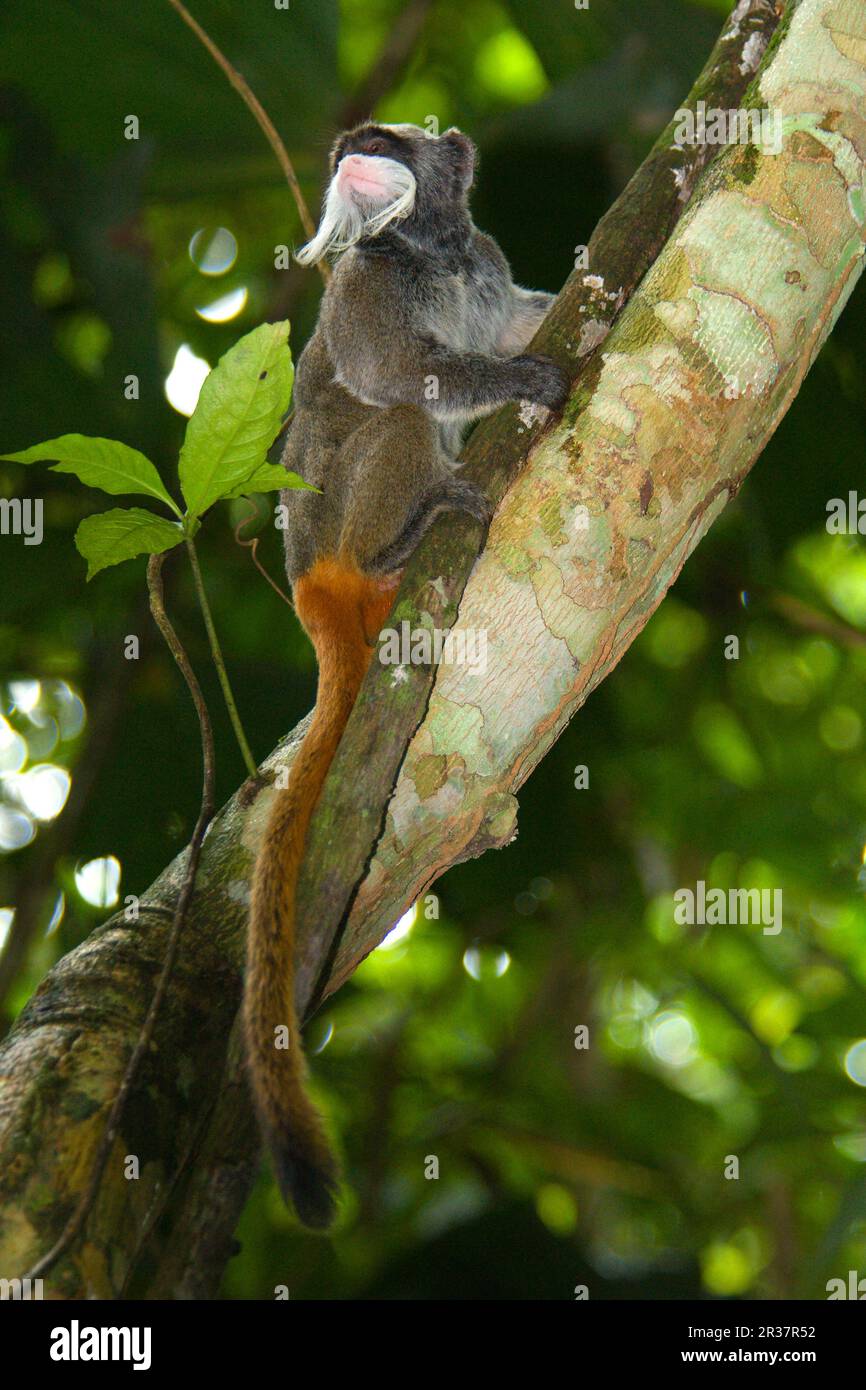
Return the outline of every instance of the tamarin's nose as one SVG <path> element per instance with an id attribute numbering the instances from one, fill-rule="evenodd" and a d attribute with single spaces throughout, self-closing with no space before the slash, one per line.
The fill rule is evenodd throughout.
<path id="1" fill-rule="evenodd" d="M 350 171 L 354 170 L 363 171 L 365 166 L 365 161 L 364 156 L 356 154 L 344 156 L 344 158 L 341 162 L 343 167 Z"/>

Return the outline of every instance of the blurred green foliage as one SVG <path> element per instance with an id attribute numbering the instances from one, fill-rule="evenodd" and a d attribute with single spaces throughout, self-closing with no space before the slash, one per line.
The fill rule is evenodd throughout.
<path id="1" fill-rule="evenodd" d="M 451 872 L 310 1026 L 314 1080 L 345 1152 L 347 1206 L 341 1229 L 328 1241 L 299 1233 L 263 1174 L 223 1283 L 226 1297 L 322 1297 L 567 1298 L 584 1282 L 594 1297 L 823 1296 L 826 1279 L 866 1269 L 866 917 L 862 856 L 866 833 L 866 561 L 860 538 L 826 534 L 826 502 L 857 487 L 863 465 L 866 301 L 861 287 L 743 492 L 706 539 L 654 619 L 521 792 L 520 838 L 506 850 Z M 295 211 L 262 136 L 235 94 L 168 5 L 59 0 L 49 12 L 7 0 L 0 16 L 0 231 L 2 447 L 9 450 L 70 430 L 118 437 L 152 456 L 166 475 L 185 426 L 162 389 L 181 345 L 211 365 L 244 330 L 289 314 L 296 355 L 314 319 L 321 284 L 313 272 L 274 270 L 274 247 L 302 241 Z M 87 589 L 71 533 L 93 501 L 66 476 L 43 474 L 46 537 L 39 547 L 0 537 L 1 770 L 0 930 L 19 901 L 37 901 L 41 929 L 4 1005 L 11 1018 L 49 965 L 104 916 L 101 900 L 142 890 L 190 834 L 199 792 L 198 742 L 184 690 L 147 620 L 141 561 L 108 573 Z M 729 5 L 678 0 L 597 0 L 580 12 L 567 0 L 437 0 L 410 56 L 376 102 L 381 118 L 460 124 L 482 147 L 476 219 L 502 242 L 522 282 L 557 289 L 600 216 L 689 87 Z M 312 206 L 317 203 L 327 147 L 350 99 L 392 39 L 403 0 L 293 0 L 284 12 L 267 0 L 192 0 L 193 11 L 247 77 L 285 138 Z M 259 757 L 312 703 L 315 670 L 305 640 L 231 534 L 249 507 L 239 501 L 213 515 L 202 539 L 203 567 L 246 724 Z M 782 889 L 785 928 L 775 937 L 754 926 L 677 926 L 672 893 L 701 879 L 714 886 Z M 205 684 L 217 728 L 219 793 L 227 796 L 242 776 L 184 567 L 168 565 L 169 602 Z M 238 242 L 220 275 L 202 275 L 188 248 L 222 226 Z M 226 322 L 208 322 L 197 312 L 235 290 L 244 308 Z M 34 473 L 0 463 L 1 494 L 25 496 Z M 260 521 L 260 555 L 279 576 L 279 538 Z M 46 767 L 71 771 L 73 793 L 63 814 L 49 815 L 66 783 Z M 140 660 L 123 659 L 127 635 L 141 637 Z M 139 117 L 140 139 L 123 138 L 128 115 Z M 739 637 L 739 659 L 724 659 L 727 637 Z M 139 378 L 138 400 L 123 393 L 130 372 Z M 728 1155 L 739 1158 L 739 1179 L 725 1178 Z M 589 767 L 589 788 L 575 789 L 578 766 Z"/>

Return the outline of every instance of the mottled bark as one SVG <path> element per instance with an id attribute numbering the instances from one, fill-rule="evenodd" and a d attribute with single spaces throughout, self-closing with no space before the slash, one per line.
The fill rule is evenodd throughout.
<path id="1" fill-rule="evenodd" d="M 415 663 L 403 670 L 399 682 L 375 666 L 364 684 L 311 827 L 301 890 L 307 909 L 300 918 L 300 936 L 311 944 L 299 963 L 298 997 L 308 1004 L 321 981 L 321 942 L 337 937 L 382 830 L 385 810 L 410 740 L 424 716 L 437 675 L 436 665 Z M 660 135 L 650 153 L 589 239 L 586 261 L 571 274 L 534 341 L 533 348 L 556 358 L 581 382 L 618 314 L 658 255 L 685 206 L 699 174 L 719 148 L 706 142 L 688 146 L 674 144 L 675 117 Z M 416 552 L 400 587 L 392 624 L 444 632 L 451 628 L 481 541 L 478 526 L 452 514 L 438 523 Z M 729 17 L 703 70 L 681 109 L 696 112 L 699 102 L 723 109 L 739 106 L 776 28 L 777 15 L 769 0 L 744 0 Z M 476 429 L 464 454 L 464 469 L 497 504 L 539 440 L 539 421 L 534 414 L 511 405 Z"/>
<path id="2" fill-rule="evenodd" d="M 418 699 L 416 667 L 403 682 L 382 666 L 372 671 L 355 721 L 365 733 L 349 767 L 342 751 L 331 782 L 356 787 L 380 752 L 380 730 L 405 719 L 404 701 L 417 700 L 420 725 L 408 748 L 393 796 L 364 804 L 365 835 L 385 825 L 350 913 L 327 970 L 325 993 L 337 988 L 410 903 L 449 865 L 510 840 L 516 825 L 516 791 L 594 686 L 609 672 L 657 605 L 695 545 L 738 487 L 789 405 L 862 269 L 866 143 L 866 12 L 860 0 L 803 0 L 787 14 L 751 90 L 754 104 L 770 103 L 784 119 L 785 146 L 778 156 L 736 145 L 715 159 L 645 277 L 582 375 L 562 421 L 543 429 L 508 410 L 481 431 L 477 448 L 503 498 L 484 549 L 461 596 L 457 631 L 487 633 L 488 667 L 441 666 L 431 696 Z M 248 1185 L 256 1145 L 234 1049 L 226 1056 L 238 1000 L 248 876 L 273 791 L 240 791 L 217 819 L 205 845 L 199 889 L 144 1080 L 133 1096 L 85 1243 L 48 1278 L 48 1294 L 113 1296 L 128 1286 L 142 1243 L 162 1212 L 170 1234 L 151 1239 L 147 1255 L 164 1267 L 143 1289 L 196 1297 L 213 1291 L 232 1221 Z M 19 1274 L 53 1241 L 83 1183 L 102 1122 L 149 999 L 181 873 L 177 860 L 146 895 L 152 909 L 136 924 L 113 919 L 50 972 L 0 1054 L 0 1276 Z M 430 541 L 408 575 L 394 617 L 444 627 L 457 606 L 471 534 L 457 529 Z M 315 902 L 305 879 L 301 948 L 303 1007 L 328 951 L 319 916 L 338 907 L 349 821 L 334 822 L 329 791 L 314 843 Z M 603 324 L 626 278 L 617 270 L 586 304 L 573 281 L 553 317 L 553 350 L 577 353 L 588 316 Z M 123 1178 L 124 1154 L 137 1154 L 142 1168 L 136 1182 Z M 270 758 L 269 767 L 291 760 L 289 743 Z M 385 720 L 364 724 L 381 700 Z"/>

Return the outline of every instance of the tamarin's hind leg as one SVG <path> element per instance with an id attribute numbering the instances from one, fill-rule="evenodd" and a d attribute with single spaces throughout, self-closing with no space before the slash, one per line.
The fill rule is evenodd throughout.
<path id="1" fill-rule="evenodd" d="M 408 405 L 383 409 L 348 437 L 340 453 L 340 472 L 343 479 L 343 512 L 339 554 L 364 572 L 369 560 L 394 538 L 404 526 L 420 493 L 424 491 L 440 466 L 435 426 L 419 407 Z"/>
<path id="2" fill-rule="evenodd" d="M 465 510 L 486 524 L 489 508 L 479 488 L 455 475 L 441 451 L 437 426 L 418 406 L 400 406 L 379 412 L 379 418 L 353 433 L 341 452 L 341 461 L 348 470 L 340 553 L 367 573 L 381 575 L 402 568 L 435 516 L 446 510 Z M 354 499 L 363 499 L 363 505 L 353 505 Z"/>

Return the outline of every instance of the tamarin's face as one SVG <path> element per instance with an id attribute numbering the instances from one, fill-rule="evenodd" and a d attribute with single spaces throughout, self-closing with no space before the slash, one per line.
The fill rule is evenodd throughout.
<path id="1" fill-rule="evenodd" d="M 475 168 L 475 148 L 470 139 L 455 128 L 436 138 L 414 125 L 381 125 L 368 122 L 340 136 L 331 151 L 331 178 L 317 235 L 296 257 L 303 264 L 311 263 L 329 252 L 341 252 L 361 239 L 378 236 L 386 226 L 398 221 L 404 223 L 403 231 L 421 241 L 432 240 L 465 210 Z"/>

